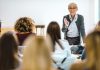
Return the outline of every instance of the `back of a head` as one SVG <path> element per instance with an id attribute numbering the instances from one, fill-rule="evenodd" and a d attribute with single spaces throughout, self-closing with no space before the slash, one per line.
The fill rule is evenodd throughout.
<path id="1" fill-rule="evenodd" d="M 85 40 L 86 48 L 87 61 L 86 62 L 86 67 L 90 70 L 90 69 L 95 70 L 100 70 L 100 31 L 94 31 L 92 32 L 87 36 Z"/>
<path id="2" fill-rule="evenodd" d="M 44 37 L 40 36 L 36 37 L 37 36 L 33 37 L 35 36 L 31 36 L 25 41 L 24 45 L 27 46 L 24 50 L 23 62 L 22 66 L 23 70 L 51 70 L 51 64 L 50 49 L 48 49 L 52 46 L 49 45 L 49 41 L 47 41 Z"/>
<path id="3" fill-rule="evenodd" d="M 15 27 L 14 25 L 15 31 L 20 33 L 21 32 L 25 32 L 23 33 L 28 32 L 32 32 L 33 31 L 34 21 L 30 18 L 26 17 L 23 17 L 19 18 L 16 22 Z"/>
<path id="4" fill-rule="evenodd" d="M 5 33 L 1 36 L 0 41 L 0 70 L 8 70 L 12 68 L 13 69 L 16 65 L 15 61 L 16 62 L 15 54 L 17 54 L 18 48 L 18 44 L 12 32 L 11 33 L 10 31 Z"/>
<path id="5" fill-rule="evenodd" d="M 100 31 L 100 20 L 99 20 L 96 26 L 96 29 L 94 30 Z"/>
<path id="6" fill-rule="evenodd" d="M 81 63 L 77 63 L 73 64 L 70 70 L 100 70 L 100 31 L 94 31 L 90 33 L 90 35 L 89 33 L 85 39 L 85 43 L 86 53 L 86 61 Z"/>
<path id="7" fill-rule="evenodd" d="M 60 27 L 58 23 L 55 21 L 51 21 L 53 22 L 50 22 L 47 28 L 47 32 L 51 37 L 52 38 L 56 38 L 61 39 L 60 31 Z"/>
<path id="8" fill-rule="evenodd" d="M 58 42 L 58 44 L 59 44 L 58 40 L 61 39 L 60 28 L 59 24 L 55 21 L 51 21 L 53 22 L 50 22 L 47 28 L 47 34 L 49 34 L 51 38 L 53 45 L 53 51 L 55 50 L 55 46 L 54 48 L 56 42 Z"/>

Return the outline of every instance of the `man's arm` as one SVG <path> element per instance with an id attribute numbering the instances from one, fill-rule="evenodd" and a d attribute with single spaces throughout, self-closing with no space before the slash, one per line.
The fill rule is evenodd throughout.
<path id="1" fill-rule="evenodd" d="M 67 28 L 65 24 L 65 18 L 67 22 L 67 20 L 65 16 L 64 15 L 63 20 L 62 32 L 66 32 L 67 30 Z"/>
<path id="2" fill-rule="evenodd" d="M 80 29 L 81 35 L 83 39 L 83 41 L 86 35 L 85 32 L 84 21 L 84 17 L 83 16 L 79 16 L 82 18 L 80 19 L 81 21 Z"/>

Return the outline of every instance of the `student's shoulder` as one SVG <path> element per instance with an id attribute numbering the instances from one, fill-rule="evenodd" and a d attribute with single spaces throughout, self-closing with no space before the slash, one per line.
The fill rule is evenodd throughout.
<path id="1" fill-rule="evenodd" d="M 84 68 L 84 63 L 80 62 L 81 63 L 76 63 L 72 64 L 70 70 L 83 70 Z"/>
<path id="2" fill-rule="evenodd" d="M 61 39 L 59 40 L 62 45 L 66 48 L 67 46 L 67 48 L 70 47 L 71 47 L 68 42 L 68 41 L 64 39 Z"/>

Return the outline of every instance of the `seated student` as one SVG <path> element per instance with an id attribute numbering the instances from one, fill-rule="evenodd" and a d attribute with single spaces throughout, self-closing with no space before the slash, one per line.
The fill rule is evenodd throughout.
<path id="1" fill-rule="evenodd" d="M 96 30 L 87 35 L 87 36 L 85 40 L 86 56 L 86 58 L 84 62 L 77 63 L 73 64 L 70 70 L 100 70 L 100 31 Z"/>
<path id="2" fill-rule="evenodd" d="M 28 46 L 24 49 L 23 60 L 23 61 L 22 65 L 21 70 L 53 70 L 53 68 L 51 64 L 50 48 L 51 46 L 49 45 L 51 45 L 49 41 L 49 40 L 46 39 L 42 36 L 37 36 L 37 37 L 33 35 L 32 34 L 29 38 L 28 36 L 28 40 L 27 38 L 24 44 L 26 46 Z"/>
<path id="3" fill-rule="evenodd" d="M 32 34 L 36 35 L 35 34 L 34 32 L 33 34 L 34 22 L 31 18 L 26 17 L 23 17 L 19 18 L 16 22 L 15 27 L 14 25 L 15 31 L 18 33 L 16 33 L 19 43 L 20 47 L 22 45 L 24 40 L 31 34 Z"/>
<path id="4" fill-rule="evenodd" d="M 47 34 L 50 35 L 52 43 L 53 43 L 52 50 L 52 59 L 54 63 L 53 62 L 54 66 L 55 67 L 61 70 L 69 70 L 69 69 L 72 63 L 73 65 L 74 61 L 75 63 L 76 57 L 72 56 L 69 44 L 67 40 L 61 40 L 60 27 L 57 22 L 53 21 L 51 22 L 50 22 L 47 28 Z"/>
<path id="5" fill-rule="evenodd" d="M 84 48 L 84 50 L 81 57 L 82 60 L 86 59 L 86 50 Z M 95 29 L 96 31 L 100 31 L 100 21 L 99 21 L 96 26 Z"/>
<path id="6" fill-rule="evenodd" d="M 98 23 L 96 26 L 95 30 L 96 30 L 100 31 L 100 19 Z"/>
<path id="7" fill-rule="evenodd" d="M 1 33 L 1 20 L 0 22 L 0 35 Z"/>
<path id="8" fill-rule="evenodd" d="M 11 32 L 7 32 L 3 34 L 0 39 L 0 70 L 14 70 L 18 68 L 19 68 L 20 64 L 20 61 L 18 57 L 18 43 L 16 39 L 14 34 Z"/>

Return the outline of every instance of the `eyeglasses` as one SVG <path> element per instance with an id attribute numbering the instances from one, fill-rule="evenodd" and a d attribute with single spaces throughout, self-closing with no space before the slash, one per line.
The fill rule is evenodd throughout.
<path id="1" fill-rule="evenodd" d="M 76 7 L 70 7 L 67 9 L 76 9 Z"/>

